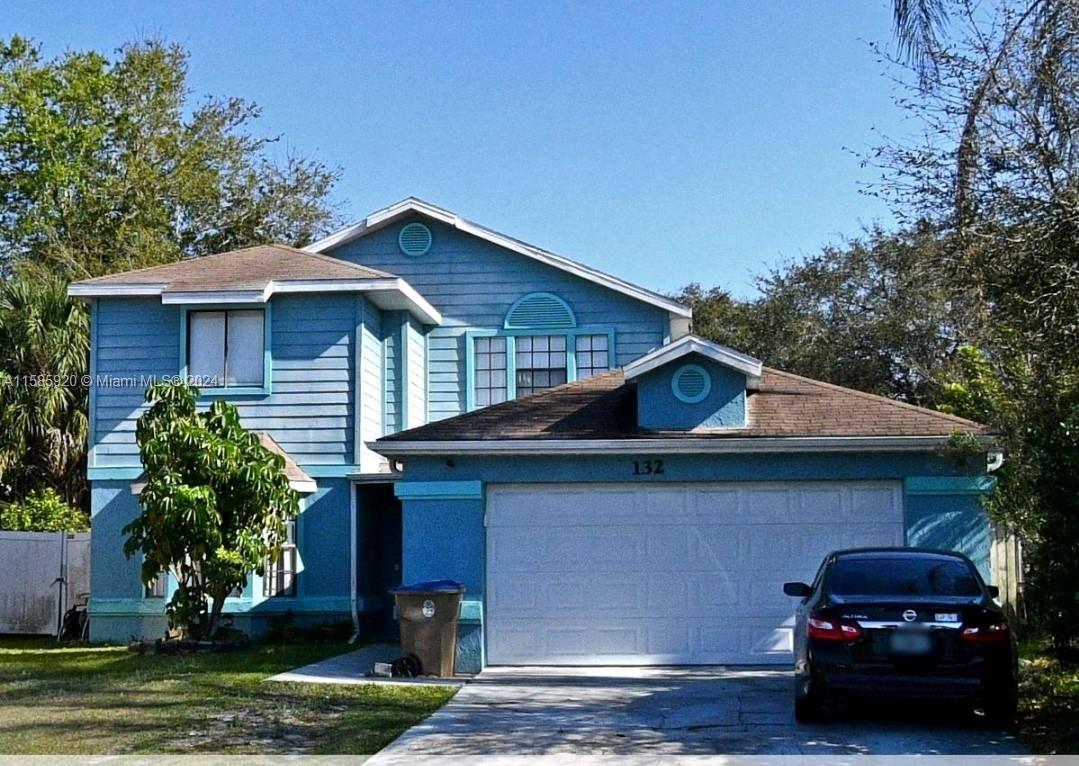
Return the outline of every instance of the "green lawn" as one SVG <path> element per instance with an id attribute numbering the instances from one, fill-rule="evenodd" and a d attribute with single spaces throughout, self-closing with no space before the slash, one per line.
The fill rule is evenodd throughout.
<path id="1" fill-rule="evenodd" d="M 344 645 L 310 644 L 261 645 L 241 652 L 182 656 L 138 656 L 118 647 L 57 646 L 49 640 L 0 638 L 0 754 L 95 754 L 185 752 L 279 754 L 284 753 L 371 754 L 442 705 L 454 692 L 443 688 L 387 686 L 345 686 L 262 682 L 267 676 L 349 650 Z"/>
<path id="2" fill-rule="evenodd" d="M 1079 664 L 1062 662 L 1047 655 L 1030 653 L 1030 662 L 1024 663 L 1021 680 L 1019 724 L 1019 735 L 1035 752 L 1050 754 L 1079 754 Z"/>

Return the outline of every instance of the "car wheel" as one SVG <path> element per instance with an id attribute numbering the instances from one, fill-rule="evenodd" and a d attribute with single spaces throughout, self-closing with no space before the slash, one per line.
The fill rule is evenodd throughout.
<path id="1" fill-rule="evenodd" d="M 1013 689 L 994 696 L 993 700 L 986 703 L 984 707 L 984 721 L 987 727 L 995 729 L 1004 729 L 1012 727 L 1016 721 L 1018 704 L 1017 691 Z"/>
<path id="2" fill-rule="evenodd" d="M 816 685 L 808 684 L 804 695 L 795 694 L 795 720 L 799 723 L 810 723 L 822 721 L 824 717 L 825 698 L 823 693 Z"/>

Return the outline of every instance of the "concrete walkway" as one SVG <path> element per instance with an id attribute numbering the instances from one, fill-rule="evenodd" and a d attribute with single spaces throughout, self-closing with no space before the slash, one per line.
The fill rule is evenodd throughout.
<path id="1" fill-rule="evenodd" d="M 927 710 L 921 705 L 913 716 L 909 707 L 854 715 L 849 711 L 838 720 L 809 727 L 793 721 L 791 672 L 773 668 L 697 668 L 498 668 L 486 670 L 429 719 L 411 729 L 368 762 L 377 766 L 418 763 L 430 756 L 478 756 L 600 754 L 734 755 L 977 754 L 1018 754 L 1026 752 L 1010 735 L 982 729 L 953 710 Z M 573 763 L 573 757 L 550 759 Z"/>
<path id="2" fill-rule="evenodd" d="M 333 657 L 265 679 L 271 681 L 330 684 L 347 684 L 360 685 L 364 684 L 387 685 L 441 685 L 458 686 L 467 681 L 467 676 L 460 679 L 422 678 L 401 678 L 367 677 L 375 662 L 389 662 L 401 656 L 401 649 L 397 644 L 386 643 L 367 645 L 355 651 Z"/>

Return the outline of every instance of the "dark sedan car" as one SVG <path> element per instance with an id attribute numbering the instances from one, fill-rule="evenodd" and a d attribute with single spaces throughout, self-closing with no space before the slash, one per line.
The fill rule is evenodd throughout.
<path id="1" fill-rule="evenodd" d="M 796 582 L 784 584 L 785 595 L 802 598 L 796 614 L 794 645 L 796 683 L 795 711 L 797 721 L 818 720 L 829 702 L 840 697 L 856 697 L 955 700 L 980 710 L 991 725 L 1007 725 L 1014 719 L 1017 699 L 1017 663 L 1014 637 L 1004 614 L 994 600 L 998 589 L 986 585 L 970 560 L 957 553 L 901 548 L 839 550 L 826 556 L 812 585 Z"/>

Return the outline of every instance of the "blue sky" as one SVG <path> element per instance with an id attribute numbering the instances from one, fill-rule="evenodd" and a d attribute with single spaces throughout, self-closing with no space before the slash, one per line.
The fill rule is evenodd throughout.
<path id="1" fill-rule="evenodd" d="M 190 50 L 193 94 L 240 95 L 264 108 L 260 127 L 298 151 L 341 166 L 345 172 L 337 192 L 351 220 L 413 193 L 499 230 L 658 290 L 672 291 L 691 280 L 751 295 L 751 275 L 789 258 L 805 255 L 875 220 L 892 221 L 884 204 L 859 192 L 859 184 L 876 178 L 855 155 L 879 143 L 875 130 L 896 136 L 905 129 L 882 66 L 868 48 L 872 40 L 891 47 L 890 0 L 677 3 L 273 2 L 78 2 L 53 4 L 6 0 L 0 16 L 0 33 L 34 36 L 53 55 L 69 48 L 110 51 L 139 35 L 159 35 Z"/>

